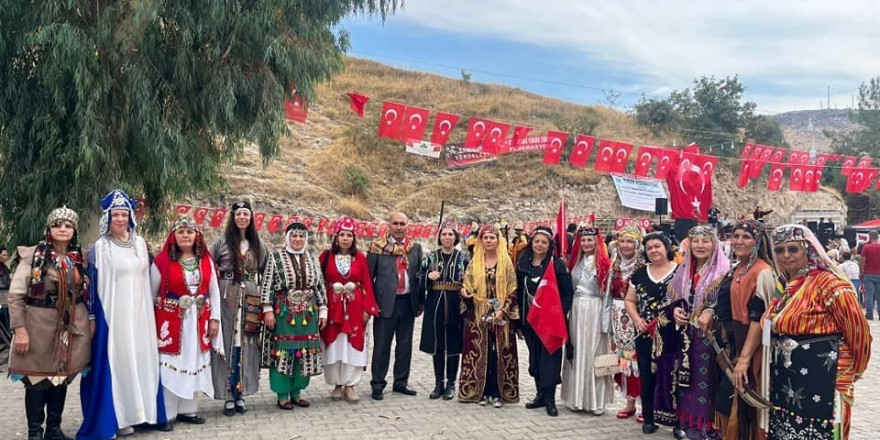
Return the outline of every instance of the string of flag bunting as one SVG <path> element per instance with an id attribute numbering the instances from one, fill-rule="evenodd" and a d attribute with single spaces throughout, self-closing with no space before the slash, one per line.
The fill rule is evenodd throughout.
<path id="1" fill-rule="evenodd" d="M 540 136 L 528 136 L 534 128 L 477 117 L 469 117 L 464 142 L 459 144 L 448 144 L 450 137 L 462 116 L 436 110 L 429 141 L 424 140 L 432 110 L 384 100 L 376 136 L 405 142 L 407 152 L 438 158 L 445 148 L 447 169 L 456 169 L 491 162 L 500 155 L 543 151 L 543 164 L 560 165 L 568 133 L 551 130 Z M 846 193 L 861 193 L 871 188 L 880 189 L 879 168 L 871 166 L 873 158 L 820 153 L 812 157 L 809 152 L 746 142 L 739 157 L 740 165 L 737 185 L 742 188 L 761 176 L 768 165 L 770 170 L 766 190 L 779 192 L 788 171 L 789 190 L 797 192 L 817 192 L 826 168 L 839 168 L 841 175 L 847 176 Z M 642 145 L 636 150 L 634 167 L 631 174 L 638 177 L 648 177 L 656 159 L 653 178 L 666 179 L 671 171 L 687 160 L 689 166 L 701 168 L 705 177 L 711 178 L 720 157 L 702 153 L 693 145 L 683 148 Z M 634 147 L 632 143 L 600 138 L 584 134 L 577 134 L 568 161 L 573 167 L 585 169 L 595 149 L 593 168 L 596 172 L 625 173 Z M 292 98 L 286 101 L 285 108 L 288 119 L 305 123 L 307 116 L 306 106 L 292 84 Z M 350 108 L 362 119 L 370 97 L 352 92 L 346 94 L 350 100 Z M 841 166 L 832 166 L 828 164 L 843 161 Z"/>

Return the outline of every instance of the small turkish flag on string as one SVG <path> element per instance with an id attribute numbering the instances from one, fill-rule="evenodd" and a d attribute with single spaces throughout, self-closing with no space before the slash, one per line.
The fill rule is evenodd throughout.
<path id="1" fill-rule="evenodd" d="M 646 146 L 640 146 L 637 155 L 637 160 L 635 165 L 634 174 L 636 176 L 644 177 L 648 175 L 656 150 L 654 147 Z"/>
<path id="2" fill-rule="evenodd" d="M 573 166 L 580 168 L 584 168 L 585 167 L 592 149 L 595 143 L 595 137 L 579 134 L 576 139 L 572 153 L 569 159 L 569 163 Z"/>
<path id="3" fill-rule="evenodd" d="M 740 167 L 737 182 L 737 187 L 743 188 L 747 186 L 749 182 L 750 173 L 750 169 L 752 165 L 752 161 L 749 159 L 742 159 L 740 163 Z"/>
<path id="4" fill-rule="evenodd" d="M 743 159 L 747 159 L 751 157 L 752 152 L 753 148 L 754 150 L 755 144 L 751 143 L 745 143 L 745 145 L 741 153 L 740 158 Z"/>
<path id="5" fill-rule="evenodd" d="M 784 172 L 786 165 L 778 163 L 772 163 L 771 165 L 770 174 L 767 187 L 767 190 L 772 191 L 777 191 L 780 189 L 784 176 Z"/>
<path id="6" fill-rule="evenodd" d="M 864 156 L 860 158 L 855 166 L 857 168 L 866 168 L 870 166 L 872 162 L 872 158 L 867 156 Z"/>
<path id="7" fill-rule="evenodd" d="M 176 208 L 176 212 L 178 216 L 185 216 L 192 209 L 192 205 L 177 205 Z"/>
<path id="8" fill-rule="evenodd" d="M 818 188 L 818 181 L 816 177 L 816 166 L 809 165 L 805 167 L 804 175 L 803 190 L 805 192 L 815 192 Z"/>
<path id="9" fill-rule="evenodd" d="M 771 158 L 774 152 L 774 148 L 772 147 L 758 144 L 753 151 L 753 165 L 750 169 L 750 178 L 758 178 L 760 175 L 765 165 Z M 757 154 L 759 150 L 761 154 Z"/>
<path id="10" fill-rule="evenodd" d="M 382 116 L 379 122 L 378 136 L 391 139 L 398 140 L 400 137 L 402 125 L 406 109 L 405 105 L 388 101 L 384 101 L 383 104 Z"/>
<path id="11" fill-rule="evenodd" d="M 297 122 L 304 123 L 307 121 L 307 109 L 301 95 L 297 93 L 297 88 L 294 82 L 291 83 L 290 97 L 287 98 L 284 103 L 285 112 L 287 119 Z"/>
<path id="12" fill-rule="evenodd" d="M 487 134 L 483 137 L 482 144 L 482 152 L 491 155 L 498 155 L 507 135 L 510 125 L 508 124 L 491 121 L 491 124 Z"/>
<path id="13" fill-rule="evenodd" d="M 266 213 L 260 212 L 256 212 L 258 213 L 254 213 L 253 218 L 254 225 L 256 230 L 259 231 L 262 229 L 263 222 L 266 216 Z"/>
<path id="14" fill-rule="evenodd" d="M 828 163 L 826 162 L 831 162 L 835 161 L 834 159 L 834 155 L 828 154 L 823 154 L 825 153 L 821 154 L 818 154 L 814 163 L 814 165 L 819 166 L 824 168 L 824 166 Z"/>
<path id="15" fill-rule="evenodd" d="M 472 117 L 469 121 L 464 147 L 470 149 L 475 149 L 480 146 L 488 130 L 491 121 L 479 118 Z"/>
<path id="16" fill-rule="evenodd" d="M 660 179 L 665 179 L 672 168 L 678 164 L 681 153 L 679 149 L 666 148 L 662 148 L 657 150 L 658 165 L 655 171 L 655 178 Z"/>
<path id="17" fill-rule="evenodd" d="M 544 346 L 551 355 L 561 349 L 567 342 L 568 336 L 562 304 L 555 272 L 555 265 L 551 263 L 547 267 L 537 289 L 534 299 L 528 310 L 527 320 Z M 557 234 L 564 236 L 564 232 Z"/>
<path id="18" fill-rule="evenodd" d="M 407 107 L 405 113 L 403 124 L 401 131 L 401 136 L 400 140 L 405 142 L 409 141 L 416 142 L 421 142 L 426 128 L 428 119 L 430 114 L 430 110 L 417 107 Z"/>
<path id="19" fill-rule="evenodd" d="M 513 134 L 510 145 L 513 146 L 517 146 L 522 140 L 526 138 L 533 128 L 528 126 L 515 126 Z"/>
<path id="20" fill-rule="evenodd" d="M 863 168 L 857 167 L 852 169 L 852 171 L 848 178 L 846 188 L 846 193 L 861 193 L 868 189 L 878 172 L 878 168 Z"/>
<path id="21" fill-rule="evenodd" d="M 228 212 L 228 209 L 218 209 L 220 208 L 214 210 L 210 222 L 210 226 L 214 228 L 218 228 L 222 226 L 223 220 Z"/>
<path id="22" fill-rule="evenodd" d="M 615 162 L 615 141 L 604 139 L 600 139 L 598 145 L 597 156 L 594 165 L 594 171 L 609 172 L 614 168 Z"/>
<path id="23" fill-rule="evenodd" d="M 620 142 L 614 142 L 614 160 L 610 171 L 613 173 L 625 173 L 626 168 L 633 145 L 631 144 Z"/>
<path id="24" fill-rule="evenodd" d="M 197 207 L 193 214 L 193 218 L 197 226 L 201 226 L 207 216 L 208 212 L 209 212 L 209 208 L 203 207 Z"/>
<path id="25" fill-rule="evenodd" d="M 805 174 L 807 166 L 805 165 L 791 165 L 791 172 L 789 180 L 789 187 L 790 191 L 799 192 L 804 191 Z"/>
<path id="26" fill-rule="evenodd" d="M 785 148 L 780 147 L 774 149 L 772 154 L 770 158 L 770 162 L 773 163 L 781 163 L 784 161 L 785 155 L 787 151 Z"/>
<path id="27" fill-rule="evenodd" d="M 459 116 L 453 114 L 440 112 L 436 112 L 435 115 L 434 127 L 431 139 L 431 142 L 438 145 L 445 145 L 447 142 L 453 129 L 458 121 Z"/>
<path id="28" fill-rule="evenodd" d="M 366 103 L 370 100 L 370 98 L 360 94 L 350 92 L 345 94 L 350 98 L 350 107 L 353 111 L 357 113 L 360 118 L 364 118 L 364 112 Z"/>
<path id="29" fill-rule="evenodd" d="M 840 174 L 845 176 L 849 176 L 851 172 L 854 167 L 857 160 L 855 156 L 846 156 L 843 160 L 842 168 Z"/>
<path id="30" fill-rule="evenodd" d="M 282 228 L 282 223 L 284 219 L 283 215 L 276 215 L 271 216 L 268 224 L 266 230 L 271 233 L 275 233 L 279 232 Z"/>
<path id="31" fill-rule="evenodd" d="M 787 163 L 794 165 L 805 165 L 809 163 L 809 153 L 804 151 L 791 149 L 789 153 Z"/>
<path id="32" fill-rule="evenodd" d="M 569 133 L 554 131 L 548 131 L 547 134 L 548 141 L 543 160 L 543 164 L 559 164 L 561 159 L 562 154 L 565 141 Z"/>

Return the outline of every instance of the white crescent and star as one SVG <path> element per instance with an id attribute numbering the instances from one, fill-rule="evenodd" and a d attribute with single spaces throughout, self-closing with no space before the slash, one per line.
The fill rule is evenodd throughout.
<path id="1" fill-rule="evenodd" d="M 772 170 L 771 176 L 772 180 L 777 181 L 781 180 L 783 175 L 783 173 L 782 169 L 776 169 Z"/>
<path id="2" fill-rule="evenodd" d="M 390 109 L 386 111 L 384 115 L 384 119 L 385 119 L 387 124 L 390 125 L 398 118 L 398 114 L 397 110 L 393 109 Z M 393 115 L 393 117 L 389 117 L 389 115 Z"/>
<path id="3" fill-rule="evenodd" d="M 444 134 L 451 129 L 452 125 L 450 121 L 448 120 L 442 120 L 439 125 L 440 131 Z"/>
<path id="4" fill-rule="evenodd" d="M 474 124 L 473 129 L 475 133 L 481 133 L 485 131 L 486 126 L 485 122 L 481 121 L 478 121 Z"/>
<path id="5" fill-rule="evenodd" d="M 500 138 L 502 134 L 502 130 L 497 127 L 495 127 L 490 131 L 489 135 L 490 139 L 496 139 Z"/>
<path id="6" fill-rule="evenodd" d="M 627 157 L 627 152 L 625 148 L 621 148 L 614 154 L 617 158 L 617 162 L 620 163 L 624 162 Z"/>
<path id="7" fill-rule="evenodd" d="M 423 117 L 419 114 L 414 114 L 410 116 L 409 120 L 412 129 L 416 129 L 422 122 L 423 121 Z M 414 118 L 418 120 L 418 122 L 413 122 Z"/>

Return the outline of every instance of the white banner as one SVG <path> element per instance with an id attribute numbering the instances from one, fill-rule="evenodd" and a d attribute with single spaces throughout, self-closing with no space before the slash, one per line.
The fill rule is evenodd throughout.
<path id="1" fill-rule="evenodd" d="M 614 183 L 622 205 L 626 207 L 642 211 L 655 212 L 655 199 L 660 198 L 668 199 L 667 193 L 660 180 L 648 178 L 644 178 L 625 175 L 613 174 L 612 177 Z"/>
<path id="2" fill-rule="evenodd" d="M 406 144 L 406 152 L 408 153 L 431 157 L 436 158 L 440 158 L 442 146 L 438 144 L 434 144 L 428 141 L 415 142 L 409 141 Z"/>

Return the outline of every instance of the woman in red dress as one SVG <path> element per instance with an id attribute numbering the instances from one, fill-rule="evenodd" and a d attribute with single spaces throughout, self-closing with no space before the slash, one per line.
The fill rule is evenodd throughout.
<path id="1" fill-rule="evenodd" d="M 326 383 L 335 387 L 330 396 L 335 400 L 346 400 L 350 403 L 359 402 L 359 397 L 354 388 L 360 381 L 367 362 L 368 345 L 365 333 L 367 324 L 371 316 L 378 316 L 379 310 L 374 296 L 372 283 L 365 255 L 357 250 L 355 232 L 356 222 L 350 218 L 343 218 L 336 223 L 335 236 L 330 250 L 323 252 L 319 258 L 327 289 L 328 305 L 328 322 L 321 334 L 323 352 L 324 376 Z"/>

